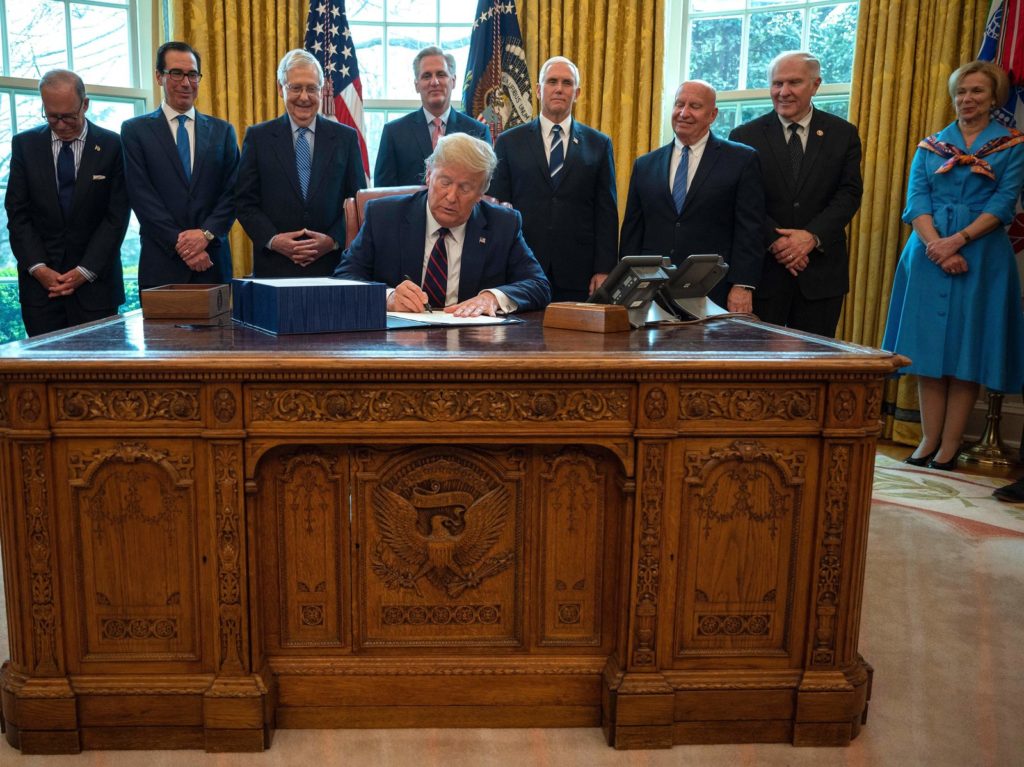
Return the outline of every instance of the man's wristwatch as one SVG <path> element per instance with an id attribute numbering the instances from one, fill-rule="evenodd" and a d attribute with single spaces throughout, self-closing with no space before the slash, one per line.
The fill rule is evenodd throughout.
<path id="1" fill-rule="evenodd" d="M 212 242 L 215 238 L 215 235 L 210 231 L 206 229 L 202 229 L 201 232 L 208 242 Z"/>

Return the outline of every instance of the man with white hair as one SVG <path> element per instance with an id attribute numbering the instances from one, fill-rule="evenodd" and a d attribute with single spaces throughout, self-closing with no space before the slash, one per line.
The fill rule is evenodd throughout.
<path id="1" fill-rule="evenodd" d="M 440 310 L 462 317 L 539 310 L 550 301 L 550 284 L 523 237 L 521 216 L 517 211 L 483 201 L 497 161 L 489 143 L 461 133 L 442 137 L 426 162 L 426 190 L 408 195 L 399 195 L 368 201 L 361 231 L 343 255 L 335 277 L 383 282 L 389 286 L 387 305 L 388 311 L 418 312 Z"/>
<path id="2" fill-rule="evenodd" d="M 861 144 L 855 125 L 812 106 L 811 100 L 821 83 L 820 62 L 807 52 L 789 52 L 778 55 L 770 65 L 770 89 L 774 110 L 734 129 L 729 138 L 755 148 L 760 156 L 764 180 L 766 215 L 763 240 L 765 250 L 763 275 L 753 301 L 754 312 L 763 320 L 827 336 L 834 336 L 845 296 L 849 288 L 847 238 L 844 230 L 860 206 L 862 191 L 860 166 Z"/>
<path id="3" fill-rule="evenodd" d="M 553 301 L 583 301 L 600 285 L 617 260 L 618 216 L 612 143 L 609 137 L 573 119 L 572 108 L 581 91 L 578 68 L 571 60 L 557 55 L 544 63 L 536 89 L 542 112 L 537 119 L 502 133 L 494 146 L 499 163 L 488 194 L 510 203 L 523 214 L 525 236 L 552 285 Z"/>
<path id="4" fill-rule="evenodd" d="M 356 131 L 318 115 L 324 78 L 318 59 L 298 48 L 285 54 L 277 70 L 278 90 L 284 100 L 286 115 L 248 128 L 244 138 L 236 189 L 237 218 L 252 240 L 254 252 L 253 275 L 259 277 L 329 276 L 335 269 L 345 237 L 343 201 L 367 186 Z"/>

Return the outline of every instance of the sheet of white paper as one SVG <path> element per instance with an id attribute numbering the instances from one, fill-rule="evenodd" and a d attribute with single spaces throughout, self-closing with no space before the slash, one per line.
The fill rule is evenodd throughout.
<path id="1" fill-rule="evenodd" d="M 495 317 L 484 315 L 473 317 L 460 317 L 439 311 L 429 312 L 430 313 L 400 312 L 388 312 L 388 316 L 434 325 L 450 325 L 454 326 L 471 325 L 482 325 L 503 324 L 507 321 L 505 317 Z"/>

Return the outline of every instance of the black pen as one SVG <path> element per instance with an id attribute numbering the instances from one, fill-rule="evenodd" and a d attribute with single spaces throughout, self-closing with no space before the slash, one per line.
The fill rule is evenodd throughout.
<path id="1" fill-rule="evenodd" d="M 424 304 L 424 311 L 432 313 L 433 310 L 428 302 Z M 403 275 L 405 280 L 415 283 L 408 274 Z"/>

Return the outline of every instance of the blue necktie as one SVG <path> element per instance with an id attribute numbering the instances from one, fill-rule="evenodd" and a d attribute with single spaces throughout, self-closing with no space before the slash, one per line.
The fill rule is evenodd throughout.
<path id="1" fill-rule="evenodd" d="M 422 288 L 428 296 L 430 306 L 434 308 L 443 308 L 446 304 L 446 299 L 448 276 L 448 258 L 445 239 L 449 232 L 449 228 L 441 227 L 437 231 L 438 237 L 428 259 L 424 275 Z"/>
<path id="2" fill-rule="evenodd" d="M 189 135 L 186 129 L 187 115 L 180 115 L 176 118 L 178 121 L 178 125 L 176 137 L 178 154 L 182 164 L 185 176 L 187 181 L 191 182 L 191 156 Z"/>
<path id="3" fill-rule="evenodd" d="M 561 126 L 557 124 L 552 127 L 551 149 L 549 160 L 549 173 L 553 179 L 562 167 L 564 160 L 564 151 L 561 138 Z"/>
<path id="4" fill-rule="evenodd" d="M 303 198 L 306 199 L 311 175 L 311 155 L 309 145 L 306 136 L 310 131 L 305 127 L 300 127 L 297 132 L 297 138 L 295 142 L 296 169 Z"/>
<path id="5" fill-rule="evenodd" d="M 57 162 L 58 198 L 66 220 L 69 216 L 71 211 L 75 182 L 75 165 L 72 147 L 74 141 L 64 141 L 58 153 Z"/>
<path id="6" fill-rule="evenodd" d="M 688 162 L 689 146 L 683 146 L 680 161 L 673 181 L 672 194 L 677 214 L 681 214 L 684 204 L 687 188 Z"/>

